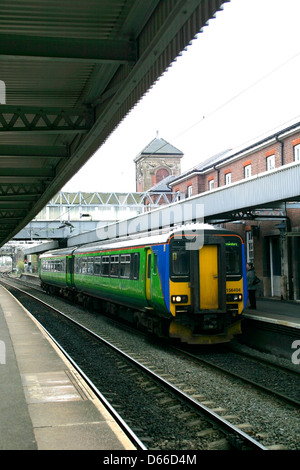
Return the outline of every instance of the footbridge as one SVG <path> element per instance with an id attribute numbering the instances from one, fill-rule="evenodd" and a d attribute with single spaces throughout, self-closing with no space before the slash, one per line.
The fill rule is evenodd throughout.
<path id="1" fill-rule="evenodd" d="M 94 192 L 90 193 L 76 192 L 72 193 L 60 191 L 54 198 L 53 197 L 38 215 L 17 234 L 13 238 L 14 241 L 21 240 L 25 241 L 44 240 L 48 239 L 57 241 L 64 240 L 70 236 L 86 233 L 96 229 L 100 226 L 106 226 L 111 223 L 130 218 L 160 207 L 163 204 L 169 204 L 177 201 L 179 197 L 177 193 L 148 191 L 142 192 L 116 193 L 117 192 L 106 193 Z"/>
<path id="2" fill-rule="evenodd" d="M 27 0 L 16 0 L 5 4 L 1 11 L 0 36 L 0 247 L 8 241 L 29 223 L 99 148 L 128 113 L 196 36 L 227 0 L 112 0 L 108 1 L 80 0 L 50 2 Z"/>

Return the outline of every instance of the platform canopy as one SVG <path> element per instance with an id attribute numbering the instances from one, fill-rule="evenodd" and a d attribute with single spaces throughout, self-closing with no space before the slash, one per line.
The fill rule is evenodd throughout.
<path id="1" fill-rule="evenodd" d="M 74 0 L 70 1 L 46 0 L 2 0 L 1 4 L 0 43 L 0 246 L 7 242 L 29 222 L 98 149 L 127 114 L 162 74 L 227 0 Z"/>

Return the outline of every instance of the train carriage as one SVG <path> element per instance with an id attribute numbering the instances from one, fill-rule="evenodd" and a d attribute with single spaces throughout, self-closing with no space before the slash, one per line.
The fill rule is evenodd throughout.
<path id="1" fill-rule="evenodd" d="M 165 233 L 128 240 L 117 240 L 100 244 L 96 246 L 85 246 L 70 250 L 49 253 L 41 256 L 40 273 L 43 287 L 49 290 L 56 289 L 69 296 L 76 296 L 79 300 L 98 299 L 105 304 L 110 312 L 119 314 L 161 336 L 176 338 L 190 344 L 208 344 L 228 341 L 236 334 L 241 332 L 241 316 L 247 297 L 245 261 L 243 241 L 239 235 L 207 225 L 171 230 Z M 65 256 L 65 273 L 48 271 L 48 267 L 63 260 Z"/>
<path id="2" fill-rule="evenodd" d="M 62 288 L 66 288 L 68 285 L 71 286 L 69 261 L 72 257 L 73 249 L 62 249 L 48 252 L 40 256 L 39 263 L 39 276 L 41 280 L 41 286 L 50 293 L 55 293 L 58 289 Z"/>

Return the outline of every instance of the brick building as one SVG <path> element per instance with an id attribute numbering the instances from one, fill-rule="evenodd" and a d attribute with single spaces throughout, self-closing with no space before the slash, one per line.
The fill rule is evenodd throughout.
<path id="1" fill-rule="evenodd" d="M 247 261 L 254 262 L 256 271 L 261 280 L 260 295 L 267 297 L 272 297 L 290 300 L 300 300 L 300 203 L 289 203 L 283 208 L 275 207 L 257 212 L 254 219 L 243 220 L 221 224 L 226 228 L 232 229 L 240 233 L 245 240 Z M 266 136 L 262 139 L 238 150 L 227 150 L 210 158 L 188 171 L 173 179 L 169 184 L 172 191 L 179 193 L 181 198 L 187 198 L 222 186 L 231 184 L 256 175 L 276 169 L 283 165 L 300 164 L 300 121 L 290 126 L 283 128 L 272 134 Z M 300 180 L 299 182 L 299 196 L 300 194 Z"/>

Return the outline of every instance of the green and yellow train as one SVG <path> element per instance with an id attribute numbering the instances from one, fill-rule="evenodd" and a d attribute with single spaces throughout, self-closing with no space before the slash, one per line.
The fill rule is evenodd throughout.
<path id="1" fill-rule="evenodd" d="M 205 224 L 196 228 L 183 227 L 171 230 L 166 233 L 133 239 L 109 241 L 95 245 L 52 251 L 40 256 L 39 273 L 42 288 L 50 294 L 58 293 L 84 304 L 97 304 L 100 311 L 104 309 L 111 314 L 118 315 L 160 336 L 178 339 L 189 344 L 211 344 L 229 341 L 237 334 L 241 332 L 241 318 L 247 299 L 247 291 L 244 246 L 243 240 L 238 234 Z"/>

